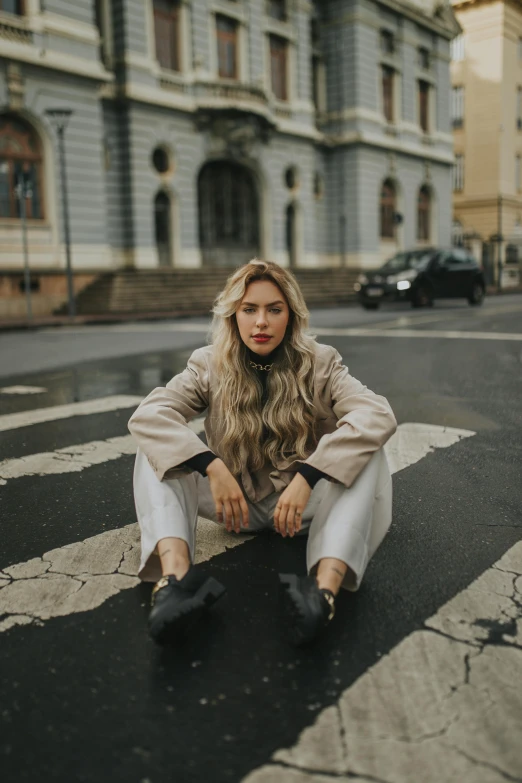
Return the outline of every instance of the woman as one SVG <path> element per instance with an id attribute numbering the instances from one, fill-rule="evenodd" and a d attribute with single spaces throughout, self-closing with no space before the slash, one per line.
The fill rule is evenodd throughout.
<path id="1" fill-rule="evenodd" d="M 134 477 L 135 500 L 142 538 L 141 580 L 155 581 L 149 623 L 150 634 L 158 643 L 175 637 L 224 593 L 224 587 L 193 562 L 198 513 L 237 533 L 270 528 L 284 537 L 309 530 L 307 549 L 308 576 L 279 575 L 293 642 L 300 644 L 313 640 L 334 616 L 335 598 L 341 586 L 357 590 L 368 562 L 391 523 L 391 478 L 382 446 L 397 428 L 389 403 L 350 376 L 335 348 L 317 343 L 307 332 L 309 314 L 297 282 L 290 272 L 272 262 L 254 260 L 232 273 L 214 306 L 211 345 L 195 350 L 184 371 L 146 397 L 130 420 L 129 429 L 139 444 Z M 204 412 L 207 447 L 189 427 L 189 421 Z"/>

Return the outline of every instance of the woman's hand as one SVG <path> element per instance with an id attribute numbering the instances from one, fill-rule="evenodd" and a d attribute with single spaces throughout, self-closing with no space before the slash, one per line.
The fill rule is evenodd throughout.
<path id="1" fill-rule="evenodd" d="M 302 516 L 312 490 L 304 477 L 297 472 L 290 484 L 282 493 L 277 503 L 274 515 L 274 528 L 285 538 L 287 534 L 291 536 L 300 531 L 302 524 Z"/>
<path id="2" fill-rule="evenodd" d="M 224 521 L 227 531 L 239 533 L 242 526 L 247 528 L 249 523 L 248 507 L 239 484 L 221 459 L 217 458 L 208 465 L 206 472 L 209 478 L 210 488 L 214 500 L 218 522 L 222 524 Z"/>

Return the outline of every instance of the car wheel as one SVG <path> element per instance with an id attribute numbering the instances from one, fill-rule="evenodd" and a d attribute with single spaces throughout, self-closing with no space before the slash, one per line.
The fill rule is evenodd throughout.
<path id="1" fill-rule="evenodd" d="M 484 300 L 484 289 L 480 283 L 474 283 L 472 290 L 468 298 L 469 304 L 477 306 L 482 304 Z"/>
<path id="2" fill-rule="evenodd" d="M 380 307 L 378 302 L 363 302 L 362 305 L 364 309 L 369 310 L 376 310 Z"/>
<path id="3" fill-rule="evenodd" d="M 423 285 L 419 285 L 412 293 L 411 298 L 411 303 L 412 307 L 416 308 L 423 307 L 429 307 L 433 305 L 433 297 L 431 292 L 427 286 Z"/>

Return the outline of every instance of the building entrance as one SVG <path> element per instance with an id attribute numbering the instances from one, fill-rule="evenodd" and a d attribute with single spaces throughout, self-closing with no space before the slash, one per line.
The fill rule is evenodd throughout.
<path id="1" fill-rule="evenodd" d="M 199 177 L 198 188 L 199 216 L 199 234 L 203 265 L 216 267 L 235 266 L 245 263 L 253 257 L 259 254 L 259 202 L 254 177 L 248 169 L 238 164 L 220 161 L 207 163 L 202 169 Z"/>

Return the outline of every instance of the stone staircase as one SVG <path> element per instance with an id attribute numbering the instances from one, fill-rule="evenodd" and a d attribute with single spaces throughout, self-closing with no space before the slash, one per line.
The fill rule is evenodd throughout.
<path id="1" fill-rule="evenodd" d="M 223 287 L 232 269 L 182 269 L 126 270 L 104 273 L 80 292 L 77 298 L 77 314 L 82 315 L 117 315 L 132 314 L 207 315 L 216 296 Z M 326 268 L 293 270 L 300 284 L 308 306 L 320 307 L 341 305 L 354 300 L 353 285 L 359 271 L 354 269 Z"/>

